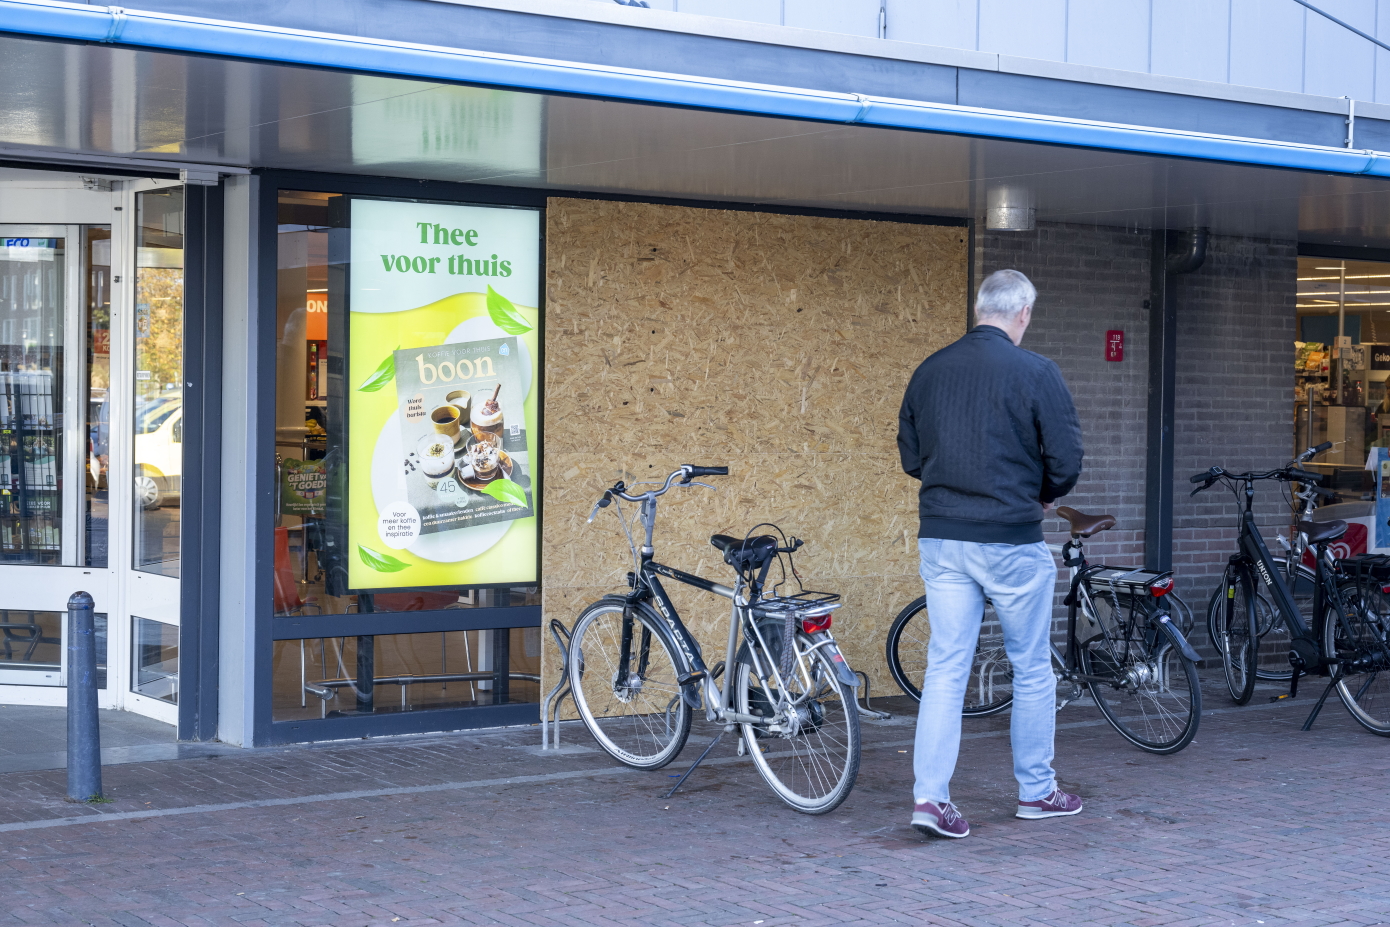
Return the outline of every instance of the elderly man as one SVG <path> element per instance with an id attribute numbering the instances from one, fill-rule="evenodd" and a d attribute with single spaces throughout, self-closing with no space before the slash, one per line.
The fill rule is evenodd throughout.
<path id="1" fill-rule="evenodd" d="M 1019 347 L 1032 315 L 1037 290 L 1021 272 L 1001 269 L 984 280 L 976 299 L 976 326 L 958 341 L 928 357 L 912 375 L 901 409 L 898 442 L 904 472 L 921 480 L 919 550 L 931 631 L 915 741 L 915 829 L 944 837 L 967 837 L 970 825 L 950 800 L 949 785 L 958 757 L 963 700 L 987 598 L 998 616 L 1014 673 L 1011 736 L 1015 773 L 1019 786 L 1018 817 L 1032 819 L 1075 814 L 1083 808 L 1079 798 L 1059 790 L 1051 763 L 1054 749 L 1055 685 L 1048 648 L 1057 567 L 1043 540 L 1041 519 L 1078 482 L 1083 454 L 1079 423 L 1070 393 L 1055 362 Z"/>

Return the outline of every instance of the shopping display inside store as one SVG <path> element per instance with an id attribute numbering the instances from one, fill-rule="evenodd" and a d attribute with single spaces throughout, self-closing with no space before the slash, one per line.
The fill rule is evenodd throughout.
<path id="1" fill-rule="evenodd" d="M 1299 258 L 1297 300 L 1298 320 L 1294 377 L 1294 453 L 1326 441 L 1333 446 L 1305 466 L 1324 475 L 1324 485 L 1337 495 L 1319 510 L 1319 516 L 1364 524 L 1366 534 L 1352 533 L 1371 551 L 1390 545 L 1382 519 L 1376 516 L 1380 496 L 1390 496 L 1390 485 L 1382 493 L 1381 465 L 1390 450 L 1390 399 L 1387 395 L 1387 382 L 1390 378 L 1390 263 L 1305 256 Z"/>

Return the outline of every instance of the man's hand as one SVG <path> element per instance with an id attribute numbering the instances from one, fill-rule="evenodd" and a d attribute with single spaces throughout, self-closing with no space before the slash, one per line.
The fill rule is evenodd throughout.
<path id="1" fill-rule="evenodd" d="M 1056 503 L 1042 503 L 1043 512 L 1045 517 L 1052 515 L 1056 507 Z"/>

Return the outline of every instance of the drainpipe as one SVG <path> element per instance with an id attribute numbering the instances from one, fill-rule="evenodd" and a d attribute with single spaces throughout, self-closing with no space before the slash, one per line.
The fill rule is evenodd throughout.
<path id="1" fill-rule="evenodd" d="M 1170 570 L 1172 562 L 1173 513 L 1176 487 L 1174 468 L 1174 442 L 1176 391 L 1177 315 L 1177 276 L 1197 271 L 1206 261 L 1209 233 L 1207 228 L 1192 228 L 1184 230 L 1154 230 L 1152 237 L 1151 276 L 1151 296 L 1145 306 L 1149 309 L 1149 393 L 1147 424 L 1145 567 L 1154 570 Z"/>

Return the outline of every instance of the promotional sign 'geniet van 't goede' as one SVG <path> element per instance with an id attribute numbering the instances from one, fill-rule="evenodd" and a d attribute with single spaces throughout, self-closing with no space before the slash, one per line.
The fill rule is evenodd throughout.
<path id="1" fill-rule="evenodd" d="M 539 491 L 537 432 L 539 380 L 539 214 L 536 210 L 359 200 L 352 201 L 349 305 L 347 534 L 349 587 L 360 590 L 529 583 L 537 580 L 537 531 L 534 494 Z"/>

